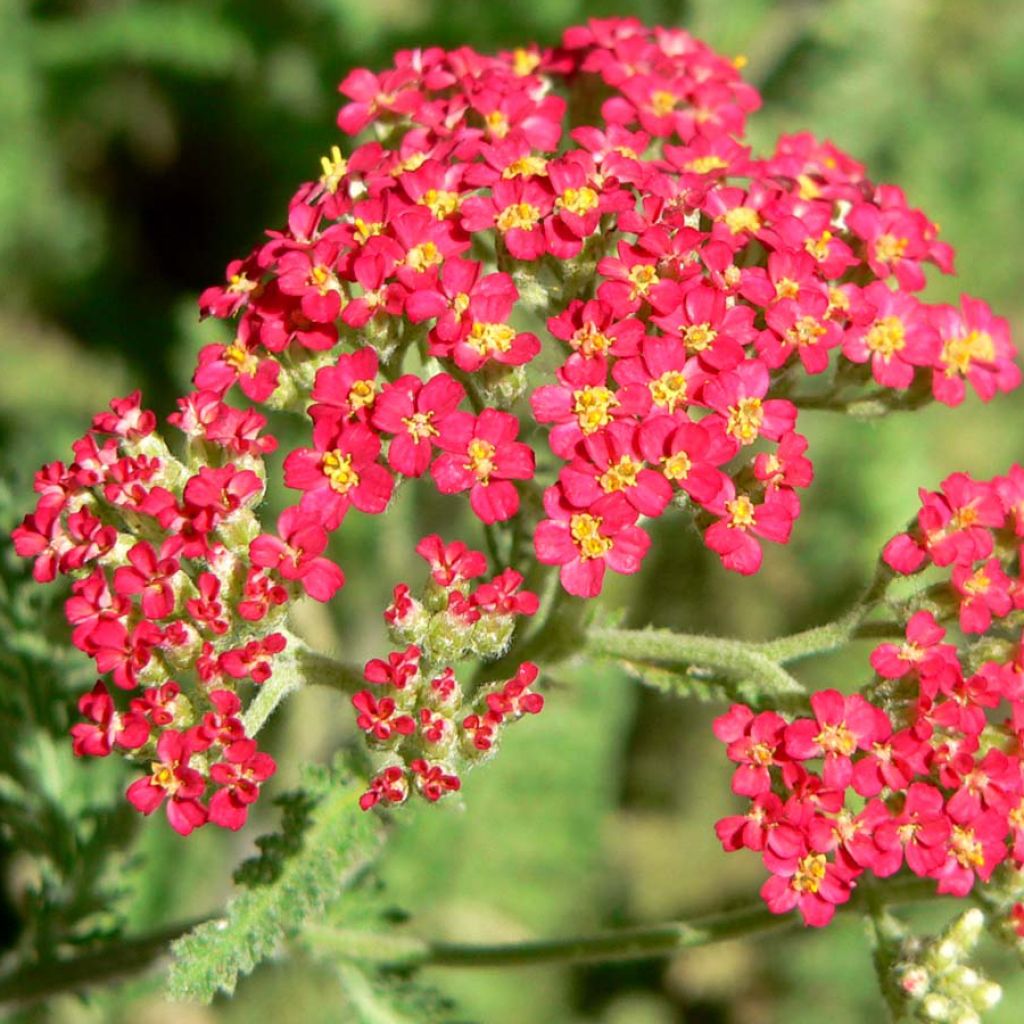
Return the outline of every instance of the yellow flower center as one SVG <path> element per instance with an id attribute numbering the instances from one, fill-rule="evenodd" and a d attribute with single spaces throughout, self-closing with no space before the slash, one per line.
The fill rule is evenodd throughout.
<path id="1" fill-rule="evenodd" d="M 728 167 L 728 163 L 720 157 L 716 155 L 707 155 L 690 160 L 685 166 L 685 170 L 693 173 L 702 174 L 706 174 Z"/>
<path id="2" fill-rule="evenodd" d="M 467 449 L 469 460 L 465 467 L 474 473 L 482 484 L 488 484 L 490 474 L 494 472 L 495 467 L 494 458 L 496 451 L 495 446 L 486 440 L 474 438 L 469 444 Z"/>
<path id="3" fill-rule="evenodd" d="M 964 592 L 970 595 L 978 595 L 986 593 L 991 588 L 991 581 L 984 567 L 982 567 L 974 572 L 963 584 L 963 588 Z"/>
<path id="4" fill-rule="evenodd" d="M 824 854 L 809 854 L 800 860 L 791 881 L 792 888 L 799 892 L 817 893 L 826 874 L 827 861 Z"/>
<path id="5" fill-rule="evenodd" d="M 245 294 L 254 291 L 258 286 L 257 282 L 251 281 L 244 272 L 243 273 L 231 275 L 227 290 L 234 294 Z"/>
<path id="6" fill-rule="evenodd" d="M 1009 812 L 1008 817 L 1009 824 L 1013 830 L 1024 830 L 1024 799 L 1016 807 Z"/>
<path id="7" fill-rule="evenodd" d="M 668 479 L 677 481 L 686 479 L 692 467 L 692 461 L 686 452 L 681 451 L 662 459 L 664 476 Z"/>
<path id="8" fill-rule="evenodd" d="M 493 111 L 484 117 L 488 132 L 494 137 L 500 139 L 504 138 L 508 134 L 509 128 L 509 123 L 505 114 L 500 111 Z"/>
<path id="9" fill-rule="evenodd" d="M 979 868 L 984 866 L 985 860 L 983 845 L 977 839 L 973 828 L 955 825 L 952 830 L 951 843 L 951 849 L 956 859 L 961 866 L 967 868 Z"/>
<path id="10" fill-rule="evenodd" d="M 738 206 L 724 213 L 722 218 L 732 234 L 737 234 L 744 231 L 755 232 L 761 227 L 761 219 L 758 211 L 746 206 Z"/>
<path id="11" fill-rule="evenodd" d="M 902 258 L 908 244 L 908 239 L 897 237 L 886 232 L 877 238 L 874 248 L 875 257 L 879 262 L 890 263 L 897 259 Z"/>
<path id="12" fill-rule="evenodd" d="M 586 321 L 572 336 L 569 343 L 574 350 L 589 358 L 598 355 L 602 355 L 611 347 L 611 340 L 597 328 L 595 324 Z"/>
<path id="13" fill-rule="evenodd" d="M 372 405 L 375 400 L 376 386 L 373 380 L 364 379 L 353 382 L 348 394 L 348 404 L 354 411 Z"/>
<path id="14" fill-rule="evenodd" d="M 435 242 L 427 241 L 417 245 L 410 249 L 406 256 L 406 264 L 414 270 L 419 271 L 425 271 L 431 267 L 440 265 L 443 261 L 443 257 Z"/>
<path id="15" fill-rule="evenodd" d="M 309 277 L 310 283 L 316 287 L 320 295 L 324 295 L 335 287 L 337 283 L 332 272 L 329 268 L 320 265 L 312 267 Z"/>
<path id="16" fill-rule="evenodd" d="M 670 370 L 665 372 L 658 378 L 649 382 L 648 385 L 653 401 L 658 405 L 666 409 L 673 414 L 677 407 L 685 404 L 688 390 L 687 381 L 683 373 L 677 370 Z"/>
<path id="17" fill-rule="evenodd" d="M 994 341 L 987 332 L 971 331 L 966 336 L 944 340 L 940 359 L 945 366 L 945 376 L 966 375 L 973 361 L 993 363 L 996 357 Z"/>
<path id="18" fill-rule="evenodd" d="M 772 764 L 774 760 L 774 752 L 773 748 L 764 743 L 759 743 L 754 745 L 750 749 L 750 757 L 753 762 L 760 766 L 768 766 Z"/>
<path id="19" fill-rule="evenodd" d="M 598 479 L 599 484 L 607 494 L 636 486 L 638 474 L 643 467 L 643 463 L 635 461 L 629 455 L 623 455 L 602 474 Z"/>
<path id="20" fill-rule="evenodd" d="M 504 168 L 502 172 L 502 177 L 507 180 L 517 177 L 540 176 L 546 176 L 547 160 L 541 156 L 531 155 L 526 155 L 519 158 Z"/>
<path id="21" fill-rule="evenodd" d="M 745 495 L 739 495 L 734 500 L 726 501 L 725 507 L 730 519 L 728 525 L 732 528 L 747 528 L 756 525 L 756 510 L 750 498 Z"/>
<path id="22" fill-rule="evenodd" d="M 411 172 L 419 169 L 426 161 L 429 156 L 425 153 L 420 152 L 411 154 L 407 157 L 399 162 L 390 172 L 392 176 L 398 177 L 405 173 Z"/>
<path id="23" fill-rule="evenodd" d="M 821 732 L 815 737 L 815 741 L 825 752 L 849 757 L 857 750 L 857 740 L 855 736 L 843 723 L 835 724 L 830 723 L 823 726 Z"/>
<path id="24" fill-rule="evenodd" d="M 322 471 L 328 479 L 331 488 L 338 493 L 345 494 L 359 483 L 359 474 L 351 467 L 352 457 L 336 449 L 325 453 L 322 458 Z"/>
<path id="25" fill-rule="evenodd" d="M 496 224 L 498 230 L 504 233 L 512 229 L 532 230 L 538 222 L 541 216 L 540 209 L 525 201 L 507 206 L 497 217 Z"/>
<path id="26" fill-rule="evenodd" d="M 224 361 L 239 373 L 251 376 L 257 372 L 259 363 L 258 358 L 246 349 L 237 340 L 224 349 L 223 357 Z"/>
<path id="27" fill-rule="evenodd" d="M 816 199 L 821 195 L 821 191 L 817 183 L 809 176 L 805 174 L 799 174 L 797 177 L 800 198 L 808 201 Z"/>
<path id="28" fill-rule="evenodd" d="M 717 338 L 717 331 L 711 327 L 710 322 L 704 322 L 687 326 L 682 331 L 682 341 L 689 352 L 698 352 L 703 351 L 710 347 Z"/>
<path id="29" fill-rule="evenodd" d="M 785 299 L 795 299 L 799 293 L 799 284 L 795 281 L 789 278 L 783 277 L 776 284 L 775 288 L 776 294 L 776 298 L 780 300 Z"/>
<path id="30" fill-rule="evenodd" d="M 764 419 L 764 412 L 761 399 L 752 397 L 741 399 L 736 405 L 728 407 L 728 417 L 726 431 L 743 445 L 749 445 L 757 439 Z"/>
<path id="31" fill-rule="evenodd" d="M 567 188 L 556 202 L 556 206 L 576 215 L 582 216 L 588 213 L 599 205 L 599 196 L 597 192 L 588 186 L 584 186 L 578 189 L 574 188 Z"/>
<path id="32" fill-rule="evenodd" d="M 659 117 L 667 116 L 675 109 L 677 102 L 677 98 L 675 94 L 665 90 L 656 90 L 651 97 L 650 107 L 654 114 Z"/>
<path id="33" fill-rule="evenodd" d="M 531 74 L 536 68 L 540 64 L 541 58 L 539 54 L 520 48 L 516 48 L 513 52 L 512 66 L 514 74 L 521 77 Z"/>
<path id="34" fill-rule="evenodd" d="M 432 424 L 434 414 L 432 410 L 424 412 L 418 412 L 409 417 L 401 419 L 413 441 L 418 441 L 438 435 L 438 431 Z"/>
<path id="35" fill-rule="evenodd" d="M 176 776 L 172 767 L 161 762 L 151 762 L 152 783 L 173 794 L 180 787 L 180 781 Z"/>
<path id="36" fill-rule="evenodd" d="M 817 320 L 813 316 L 805 315 L 797 319 L 793 325 L 786 332 L 786 340 L 789 344 L 799 347 L 807 346 L 816 344 L 819 338 L 825 334 L 827 329 Z"/>
<path id="37" fill-rule="evenodd" d="M 957 509 L 954 513 L 951 519 L 951 527 L 955 530 L 965 529 L 976 524 L 979 517 L 978 511 L 973 502 Z"/>
<path id="38" fill-rule="evenodd" d="M 347 162 L 342 155 L 339 147 L 335 145 L 330 149 L 330 155 L 321 157 L 321 165 L 323 172 L 319 180 L 324 189 L 332 194 L 336 193 L 342 179 L 347 171 Z"/>
<path id="39" fill-rule="evenodd" d="M 369 238 L 381 235 L 385 225 L 381 222 L 369 222 L 365 221 L 360 218 L 354 218 L 353 223 L 355 230 L 355 236 L 360 245 L 365 245 Z"/>
<path id="40" fill-rule="evenodd" d="M 905 330 L 902 320 L 894 316 L 887 316 L 875 322 L 866 335 L 865 344 L 871 351 L 881 355 L 884 360 L 888 361 L 896 353 L 902 350 L 906 346 Z"/>
<path id="41" fill-rule="evenodd" d="M 508 352 L 516 335 L 515 329 L 508 324 L 494 323 L 474 322 L 467 338 L 467 344 L 482 356 Z"/>
<path id="42" fill-rule="evenodd" d="M 584 434 L 590 434 L 608 425 L 613 420 L 609 410 L 620 404 L 612 391 L 602 385 L 580 389 L 573 393 L 573 411 L 577 418 L 578 425 Z"/>
<path id="43" fill-rule="evenodd" d="M 829 244 L 833 237 L 831 231 L 826 230 L 817 238 L 810 238 L 806 240 L 804 244 L 805 250 L 819 262 L 823 262 L 828 256 Z"/>
<path id="44" fill-rule="evenodd" d="M 467 293 L 461 292 L 456 294 L 452 301 L 452 308 L 456 315 L 460 317 L 469 307 L 471 299 Z"/>
<path id="45" fill-rule="evenodd" d="M 443 220 L 450 216 L 459 209 L 460 197 L 458 193 L 449 191 L 437 190 L 431 188 L 426 191 L 418 201 L 420 205 L 425 205 L 438 220 Z"/>
<path id="46" fill-rule="evenodd" d="M 632 286 L 630 294 L 631 299 L 646 295 L 649 290 L 659 280 L 657 272 L 653 265 L 643 264 L 636 264 L 628 271 L 628 278 Z"/>
<path id="47" fill-rule="evenodd" d="M 602 557 L 612 548 L 613 543 L 610 538 L 602 536 L 599 532 L 602 521 L 600 517 L 595 517 L 587 513 L 579 513 L 572 516 L 570 520 L 570 532 L 573 540 L 580 552 L 583 559 L 587 560 Z"/>

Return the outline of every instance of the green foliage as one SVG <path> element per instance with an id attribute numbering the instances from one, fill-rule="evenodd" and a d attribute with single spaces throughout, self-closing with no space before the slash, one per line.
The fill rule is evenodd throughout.
<path id="1" fill-rule="evenodd" d="M 450 1015 L 452 1004 L 433 989 L 399 974 L 379 971 L 373 972 L 347 962 L 336 967 L 344 1004 L 352 1015 L 351 1019 L 359 1024 L 455 1024 Z"/>
<path id="2" fill-rule="evenodd" d="M 684 671 L 678 671 L 638 660 L 621 660 L 617 664 L 631 678 L 645 685 L 666 693 L 685 698 L 694 698 L 704 702 L 712 701 L 721 695 L 721 685 L 717 684 L 712 675 L 692 667 Z"/>
<path id="3" fill-rule="evenodd" d="M 137 818 L 121 798 L 119 780 L 124 777 L 121 764 L 98 763 L 85 772 L 70 751 L 67 734 L 73 701 L 90 679 L 68 647 L 60 626 L 60 597 L 34 586 L 28 568 L 6 547 L 0 549 L 0 731 L 5 738 L 0 747 L 0 840 L 29 858 L 21 877 L 28 879 L 18 894 L 23 927 L 20 942 L 26 962 L 51 960 L 69 946 L 81 947 L 113 937 L 122 927 L 117 908 L 121 887 L 111 871 L 134 832 Z M 6 490 L 0 490 L 0 535 L 8 535 L 14 519 Z"/>
<path id="4" fill-rule="evenodd" d="M 356 882 L 370 862 L 379 842 L 377 820 L 361 811 L 357 803 L 361 787 L 335 770 L 317 769 L 308 772 L 304 789 L 315 803 L 309 824 L 294 802 L 286 810 L 286 832 L 278 842 L 264 841 L 258 868 L 243 869 L 242 877 L 251 882 L 262 875 L 274 880 L 239 893 L 228 903 L 224 917 L 203 923 L 171 946 L 175 960 L 168 983 L 172 997 L 210 1002 L 218 991 L 233 993 L 237 980 L 273 953 L 281 941 L 318 917 Z M 301 844 L 294 840 L 301 833 Z"/>

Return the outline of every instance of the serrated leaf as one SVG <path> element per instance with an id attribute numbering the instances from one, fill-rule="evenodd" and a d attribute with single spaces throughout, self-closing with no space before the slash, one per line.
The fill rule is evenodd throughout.
<path id="1" fill-rule="evenodd" d="M 300 848 L 282 864 L 276 881 L 244 891 L 229 902 L 224 917 L 203 924 L 171 945 L 175 960 L 168 980 L 171 997 L 209 1003 L 218 991 L 232 993 L 240 975 L 247 974 L 274 952 L 283 939 L 299 930 L 305 922 L 315 920 L 354 883 L 371 860 L 381 834 L 377 820 L 358 808 L 359 786 L 349 783 L 336 785 L 321 796 L 312 814 L 312 823 L 306 831 Z"/>
<path id="2" fill-rule="evenodd" d="M 720 697 L 720 687 L 717 691 L 712 681 L 699 678 L 697 674 L 692 672 L 679 672 L 657 665 L 635 661 L 621 660 L 617 663 L 630 677 L 650 687 L 678 696 L 689 697 L 708 702 Z"/>
<path id="3" fill-rule="evenodd" d="M 351 961 L 334 964 L 346 1006 L 353 1014 L 352 1020 L 362 1024 L 472 1024 L 463 1016 L 457 1021 L 452 1015 L 456 1010 L 455 1004 L 431 986 L 421 982 L 418 978 L 381 970 L 373 970 Z"/>

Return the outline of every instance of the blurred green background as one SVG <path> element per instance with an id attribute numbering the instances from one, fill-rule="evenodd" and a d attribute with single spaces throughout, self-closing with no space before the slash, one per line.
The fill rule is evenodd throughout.
<path id="1" fill-rule="evenodd" d="M 110 397 L 142 386 L 150 406 L 166 413 L 188 385 L 194 353 L 219 325 L 198 325 L 194 297 L 281 219 L 295 185 L 318 173 L 318 159 L 335 141 L 336 84 L 351 66 L 383 67 L 397 47 L 469 44 L 484 51 L 534 40 L 553 44 L 568 24 L 624 11 L 625 4 L 563 0 L 479 3 L 474 0 L 164 0 L 0 0 L 0 473 L 15 495 L 12 508 L 27 507 L 32 470 L 66 450 Z M 762 878 L 755 856 L 721 854 L 711 828 L 715 819 L 739 806 L 708 724 L 721 709 L 644 692 L 617 674 L 569 667 L 559 672 L 543 718 L 514 730 L 500 759 L 467 780 L 465 807 L 410 808 L 382 869 L 393 903 L 411 911 L 426 934 L 490 942 L 686 916 L 752 897 Z M 769 3 L 764 0 L 632 0 L 628 14 L 688 29 L 727 54 L 744 53 L 766 103 L 750 124 L 754 144 L 765 147 L 779 131 L 813 130 L 865 160 L 874 179 L 900 183 L 958 249 L 959 279 L 936 281 L 926 297 L 953 300 L 961 289 L 986 299 L 1020 331 L 1024 324 L 1020 230 L 1024 174 L 1024 6 L 1017 0 L 831 0 Z M 917 490 L 960 468 L 988 477 L 1024 456 L 1024 400 L 1014 394 L 987 407 L 976 401 L 869 424 L 804 413 L 817 473 L 792 545 L 768 552 L 764 571 L 752 581 L 726 575 L 677 519 L 657 524 L 654 550 L 640 578 L 613 587 L 608 602 L 628 609 L 628 622 L 760 638 L 812 625 L 841 612 L 868 578 L 880 544 L 914 512 Z M 860 922 L 842 918 L 826 931 L 730 943 L 649 965 L 433 974 L 431 981 L 459 1001 L 460 1017 L 489 1024 L 856 1023 L 882 1014 Z M 86 1005 L 67 999 L 51 1009 L 52 1020 L 187 1024 L 272 1018 L 283 1023 L 343 1020 L 333 979 L 305 966 L 284 964 L 258 972 L 231 1002 L 204 1009 L 163 1004 L 156 984 L 141 982 Z M 248 851 L 259 826 L 240 837 L 202 833 L 185 843 L 155 820 L 141 835 L 128 914 L 141 927 L 210 910 L 223 903 L 232 865 Z M 357 658 L 380 652 L 385 643 L 378 616 L 392 585 L 410 572 L 409 539 L 423 519 L 407 500 L 383 527 L 347 529 L 338 554 L 351 581 L 329 611 L 307 616 L 306 633 Z M 342 700 L 330 694 L 302 694 L 272 726 L 271 748 L 283 766 L 274 792 L 295 781 L 290 765 L 335 749 L 349 719 Z M 865 678 L 867 647 L 806 666 L 809 683 L 852 688 Z M 1024 990 L 1013 963 L 991 950 L 992 966 L 1008 993 L 992 1021 L 1018 1021 Z M 18 871 L 8 871 L 6 923 L 17 928 Z M 62 770 L 72 776 L 85 770 L 67 755 Z"/>

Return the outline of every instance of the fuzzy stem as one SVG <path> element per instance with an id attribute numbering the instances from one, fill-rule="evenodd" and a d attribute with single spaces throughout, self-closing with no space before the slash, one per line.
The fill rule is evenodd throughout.
<path id="1" fill-rule="evenodd" d="M 672 665 L 699 666 L 710 668 L 735 681 L 753 680 L 762 696 L 802 696 L 805 691 L 799 682 L 774 660 L 760 651 L 757 645 L 710 636 L 678 634 L 662 630 L 642 630 L 592 629 L 587 636 L 584 650 L 591 655 Z"/>
<path id="2" fill-rule="evenodd" d="M 799 923 L 794 915 L 773 915 L 761 901 L 740 908 L 683 921 L 609 931 L 586 936 L 503 944 L 470 944 L 426 941 L 410 935 L 349 932 L 309 925 L 302 932 L 310 946 L 343 959 L 369 961 L 381 967 L 440 967 L 444 968 L 499 967 L 633 960 L 667 956 L 678 951 Z M 145 970 L 166 952 L 169 941 L 195 928 L 197 921 L 114 942 L 94 951 L 54 961 L 15 968 L 0 977 L 0 1005 L 29 1004 L 61 993 L 76 992 Z M 907 875 L 877 884 L 868 900 L 859 889 L 840 912 L 867 911 L 871 905 L 888 906 L 936 897 L 934 880 Z"/>
<path id="3" fill-rule="evenodd" d="M 351 694 L 363 686 L 363 674 L 356 666 L 336 660 L 314 650 L 296 636 L 286 633 L 288 644 L 283 656 L 275 664 L 272 676 L 264 682 L 243 716 L 247 736 L 255 736 L 284 698 L 305 684 L 325 686 Z"/>

